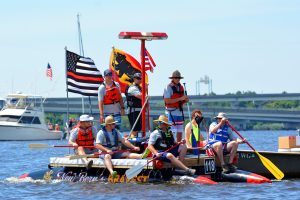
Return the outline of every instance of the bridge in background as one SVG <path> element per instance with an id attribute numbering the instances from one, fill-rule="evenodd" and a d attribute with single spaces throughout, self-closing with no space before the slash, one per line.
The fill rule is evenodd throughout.
<path id="1" fill-rule="evenodd" d="M 201 108 L 205 117 L 209 121 L 220 112 L 226 112 L 230 118 L 232 120 L 239 124 L 243 128 L 248 123 L 252 121 L 284 123 L 286 127 L 295 128 L 300 127 L 300 110 L 295 110 L 283 109 L 279 110 L 273 109 L 266 109 L 261 107 L 262 104 L 269 101 L 292 100 L 300 100 L 300 93 L 291 93 L 287 94 L 268 94 L 246 95 L 222 95 L 208 96 L 190 95 L 190 107 L 191 111 L 196 108 Z M 59 113 L 63 114 L 67 113 L 67 98 L 47 98 L 44 104 L 45 112 L 52 113 Z M 159 115 L 164 113 L 164 104 L 161 96 L 150 96 L 150 116 L 155 118 Z M 99 114 L 97 98 L 93 97 L 91 99 L 91 109 L 90 107 L 88 98 L 84 97 L 84 107 L 85 113 L 92 113 L 97 119 Z M 77 97 L 75 98 L 69 98 L 69 113 L 74 114 L 82 114 L 82 98 Z M 212 102 L 230 102 L 232 106 L 230 108 L 216 107 L 211 107 L 206 104 Z M 237 106 L 241 102 L 246 102 L 250 101 L 257 105 L 255 108 L 241 108 Z M 188 118 L 187 105 L 184 108 L 184 115 Z"/>

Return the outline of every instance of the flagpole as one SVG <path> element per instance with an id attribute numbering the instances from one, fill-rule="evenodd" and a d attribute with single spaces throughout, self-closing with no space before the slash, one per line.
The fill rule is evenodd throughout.
<path id="1" fill-rule="evenodd" d="M 116 72 L 115 67 L 116 55 L 114 46 L 112 47 L 113 51 L 113 59 L 112 63 L 114 76 L 114 81 L 116 81 Z"/>
<path id="2" fill-rule="evenodd" d="M 66 69 L 65 74 L 66 72 L 66 85 L 67 101 L 67 122 L 65 123 L 69 124 L 69 104 L 68 89 L 68 82 L 67 73 L 68 69 L 67 68 L 68 68 L 67 63 L 67 47 L 65 47 L 65 52 L 66 64 L 65 62 L 66 68 L 64 69 Z M 67 124 L 67 136 L 69 136 L 69 128 Z"/>
<path id="3" fill-rule="evenodd" d="M 142 79 L 142 105 L 144 104 L 146 97 L 146 90 L 145 84 L 146 80 L 144 79 L 146 78 L 145 73 L 145 39 L 141 39 L 141 63 Z M 146 109 L 142 110 L 142 129 L 143 137 L 147 136 L 146 135 L 146 112 L 145 110 Z"/>

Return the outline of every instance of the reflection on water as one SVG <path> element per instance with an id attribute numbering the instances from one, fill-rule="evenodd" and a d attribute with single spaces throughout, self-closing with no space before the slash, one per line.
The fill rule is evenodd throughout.
<path id="1" fill-rule="evenodd" d="M 290 180 L 276 181 L 271 184 L 265 184 L 257 185 L 242 183 L 220 183 L 216 185 L 201 185 L 193 183 L 188 177 L 176 177 L 171 181 L 164 183 L 149 183 L 143 184 L 139 183 L 121 184 L 115 184 L 99 182 L 89 183 L 77 183 L 54 180 L 50 181 L 37 180 L 26 179 L 21 181 L 16 178 L 26 172 L 38 170 L 46 168 L 50 157 L 63 155 L 73 153 L 67 148 L 28 149 L 28 144 L 35 143 L 45 143 L 51 145 L 59 145 L 66 144 L 66 141 L 22 141 L 15 141 L 11 142 L 0 142 L 0 150 L 2 154 L 0 158 L 1 167 L 0 170 L 0 199 L 53 199 L 57 200 L 62 199 L 182 199 L 218 199 L 222 198 L 229 199 L 259 199 L 257 198 L 272 199 L 286 198 L 291 199 L 299 199 L 300 185 L 300 180 Z M 278 136 L 291 135 L 298 135 L 297 131 L 239 131 L 257 150 L 268 150 L 277 151 L 277 140 Z M 241 145 L 239 149 L 248 149 L 247 145 Z"/>

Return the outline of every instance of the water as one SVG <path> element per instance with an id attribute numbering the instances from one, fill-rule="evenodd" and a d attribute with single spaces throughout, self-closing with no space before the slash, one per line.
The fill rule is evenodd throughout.
<path id="1" fill-rule="evenodd" d="M 45 143 L 51 145 L 59 145 L 66 144 L 66 141 L 27 141 L 25 142 L 15 141 L 13 142 L 0 142 L 0 152 L 2 152 L 0 159 L 1 166 L 0 169 L 0 199 L 53 199 L 57 200 L 62 199 L 141 199 L 212 199 L 220 198 L 227 199 L 258 199 L 262 198 L 267 199 L 300 199 L 300 179 L 290 180 L 286 180 L 269 184 L 254 185 L 243 183 L 220 183 L 217 185 L 200 185 L 191 183 L 187 181 L 179 181 L 170 183 L 140 184 L 131 183 L 127 184 L 115 184 L 98 182 L 94 183 L 74 183 L 59 181 L 43 182 L 45 181 L 21 181 L 16 178 L 26 172 L 45 169 L 51 156 L 61 156 L 70 153 L 66 148 L 50 148 L 33 150 L 28 148 L 28 144 L 35 143 Z M 297 131 L 241 131 L 240 133 L 253 145 L 256 150 L 269 150 L 276 151 L 278 143 L 277 140 L 278 136 L 289 135 L 297 135 Z M 245 145 L 241 145 L 239 149 L 250 149 Z"/>

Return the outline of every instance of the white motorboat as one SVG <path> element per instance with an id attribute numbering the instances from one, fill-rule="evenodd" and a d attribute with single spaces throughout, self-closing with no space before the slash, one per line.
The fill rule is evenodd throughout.
<path id="1" fill-rule="evenodd" d="M 62 138 L 62 132 L 58 130 L 48 130 L 48 126 L 46 125 L 43 107 L 43 99 L 41 96 L 29 95 L 20 93 L 8 95 L 6 99 L 6 104 L 0 112 L 0 140 L 4 141 L 11 140 L 54 140 Z"/>

